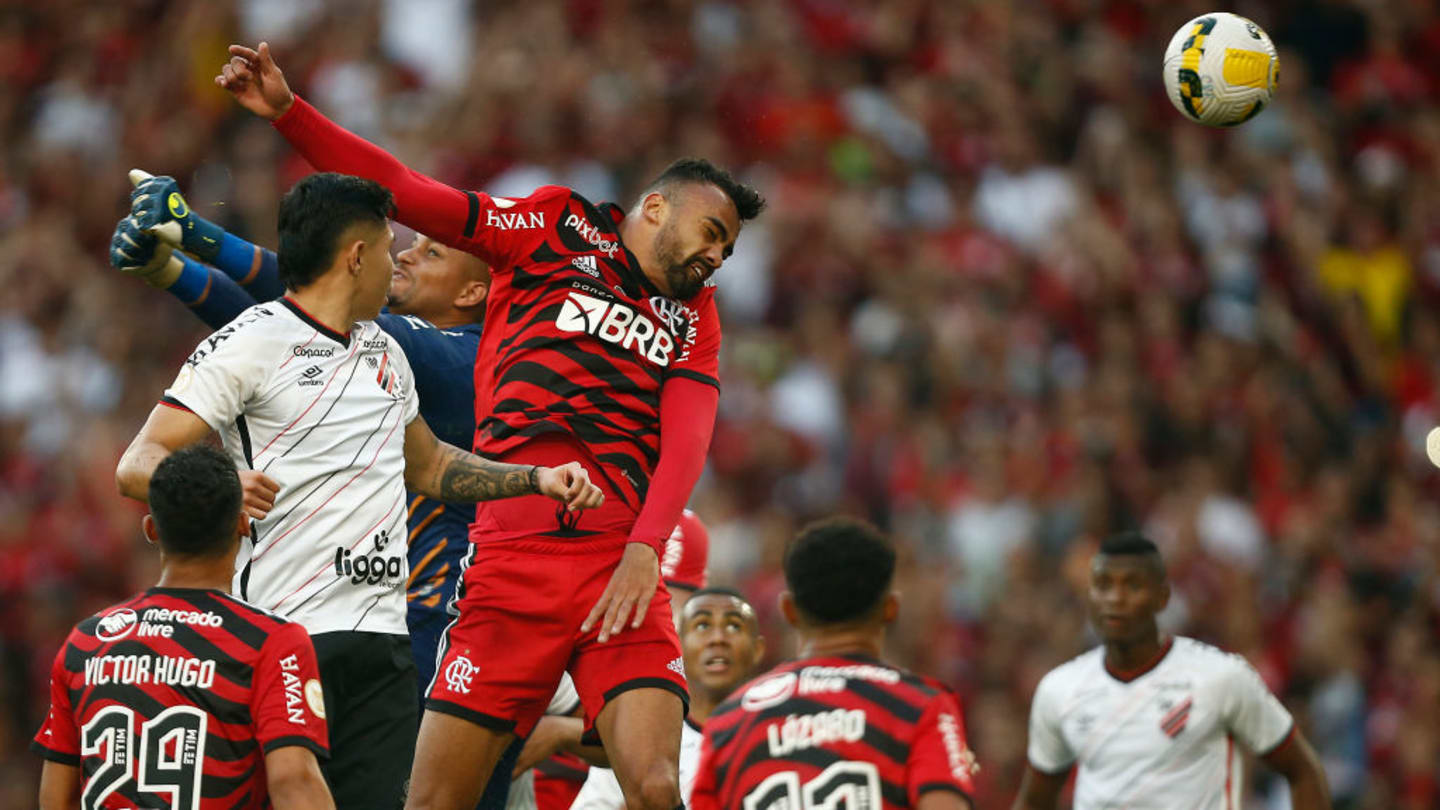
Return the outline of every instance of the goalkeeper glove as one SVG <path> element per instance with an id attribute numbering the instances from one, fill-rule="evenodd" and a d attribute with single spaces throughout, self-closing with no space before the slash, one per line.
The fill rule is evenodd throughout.
<path id="1" fill-rule="evenodd" d="M 153 232 L 163 240 L 188 252 L 206 262 L 214 263 L 218 256 L 225 231 L 221 227 L 194 214 L 171 176 L 154 177 L 139 169 L 131 169 L 130 178 L 135 187 L 131 196 L 131 216 L 142 230 Z"/>
<path id="2" fill-rule="evenodd" d="M 127 216 L 118 223 L 113 236 L 109 254 L 111 264 L 123 273 L 139 277 L 152 287 L 167 289 L 179 278 L 184 267 L 179 258 L 173 255 L 174 247 L 142 229 L 133 217 Z"/>

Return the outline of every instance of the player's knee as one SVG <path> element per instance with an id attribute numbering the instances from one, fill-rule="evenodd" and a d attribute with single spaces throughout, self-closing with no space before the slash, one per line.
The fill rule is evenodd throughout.
<path id="1" fill-rule="evenodd" d="M 682 803 L 676 775 L 668 769 L 657 768 L 648 773 L 642 778 L 637 786 L 639 805 L 627 800 L 627 806 L 634 810 L 673 810 Z"/>

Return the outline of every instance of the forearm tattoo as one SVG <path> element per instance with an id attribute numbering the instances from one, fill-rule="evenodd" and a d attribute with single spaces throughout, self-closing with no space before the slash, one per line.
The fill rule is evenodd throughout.
<path id="1" fill-rule="evenodd" d="M 480 458 L 453 447 L 444 447 L 433 496 L 446 501 L 468 502 L 497 499 L 536 493 L 538 489 L 532 466 L 499 463 Z"/>

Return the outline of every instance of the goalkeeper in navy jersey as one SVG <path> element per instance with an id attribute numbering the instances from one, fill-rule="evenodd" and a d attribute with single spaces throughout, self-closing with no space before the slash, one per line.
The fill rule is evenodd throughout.
<path id="1" fill-rule="evenodd" d="M 416 233 L 413 243 L 397 255 L 385 312 L 376 317 L 376 324 L 400 344 L 414 371 L 421 414 L 440 440 L 464 448 L 471 444 L 475 428 L 473 371 L 490 279 L 489 269 L 482 260 Z M 152 177 L 136 171 L 131 214 L 118 224 L 112 244 L 111 263 L 182 300 L 207 325 L 218 330 L 249 306 L 277 298 L 284 292 L 277 274 L 275 253 L 241 239 L 192 212 L 172 177 Z M 474 505 L 439 502 L 413 493 L 409 497 L 407 620 L 422 695 L 433 675 L 436 647 L 451 616 L 446 610 L 460 575 L 461 552 L 467 548 L 467 526 L 474 518 Z"/>

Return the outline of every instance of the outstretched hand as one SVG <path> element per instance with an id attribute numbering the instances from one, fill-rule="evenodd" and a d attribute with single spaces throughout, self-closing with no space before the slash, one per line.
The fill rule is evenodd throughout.
<path id="1" fill-rule="evenodd" d="M 242 106 L 253 113 L 269 120 L 275 120 L 288 111 L 294 101 L 294 96 L 281 71 L 276 64 L 266 42 L 261 42 L 256 50 L 240 45 L 231 45 L 228 50 L 231 57 L 214 80 L 218 86 L 229 91 Z"/>

